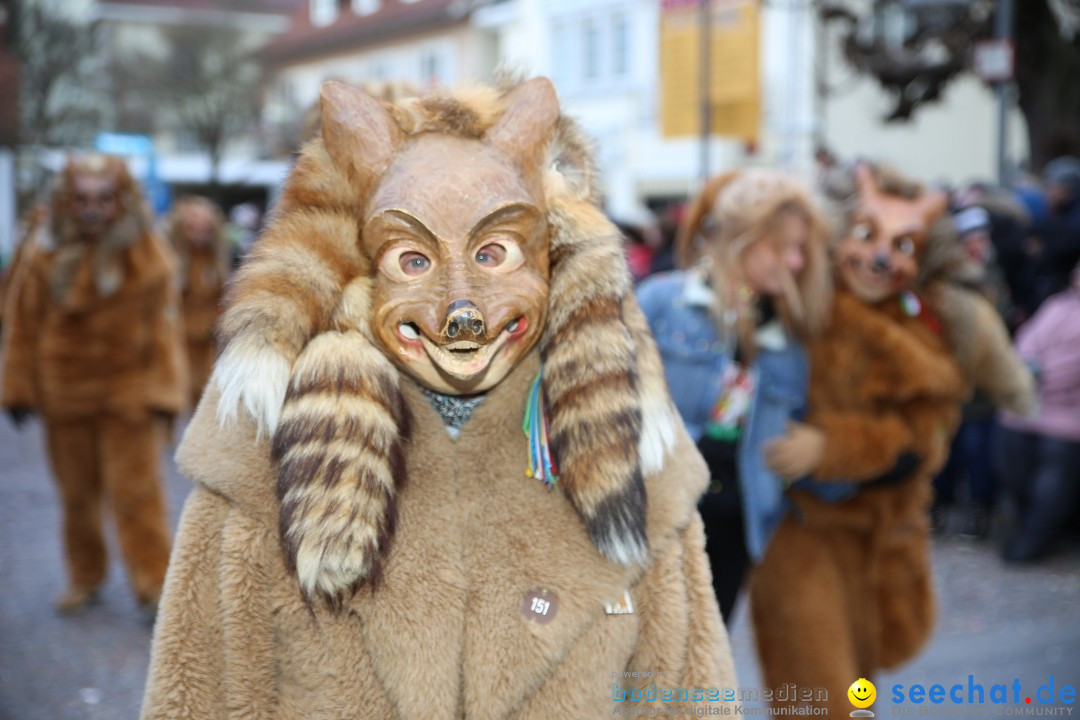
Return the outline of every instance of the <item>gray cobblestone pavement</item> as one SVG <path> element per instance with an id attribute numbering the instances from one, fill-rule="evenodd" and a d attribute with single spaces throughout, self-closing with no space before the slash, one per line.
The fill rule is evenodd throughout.
<path id="1" fill-rule="evenodd" d="M 0 597 L 0 720 L 121 720 L 137 717 L 149 657 L 150 625 L 138 612 L 116 555 L 114 538 L 110 538 L 113 561 L 100 604 L 75 618 L 60 618 L 52 611 L 52 602 L 65 586 L 59 535 L 58 504 L 45 460 L 41 424 L 33 422 L 17 433 L 5 419 L 0 421 L 0 575 L 4 580 Z M 948 537 L 935 543 L 935 571 L 941 606 L 937 633 L 927 650 L 907 667 L 876 679 L 879 695 L 878 718 L 897 714 L 886 698 L 893 683 L 965 684 L 970 673 L 985 687 L 1019 678 L 1026 693 L 1046 683 L 1080 685 L 1080 546 L 1074 544 L 1050 561 L 1030 568 L 1008 568 L 998 561 L 991 544 Z M 731 638 L 741 687 L 753 687 L 761 684 L 744 606 L 739 605 Z M 168 460 L 167 480 L 174 527 L 189 486 Z"/>

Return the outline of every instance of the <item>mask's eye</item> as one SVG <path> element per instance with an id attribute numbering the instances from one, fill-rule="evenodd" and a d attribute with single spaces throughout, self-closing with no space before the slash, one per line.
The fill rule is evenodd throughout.
<path id="1" fill-rule="evenodd" d="M 408 251 L 401 254 L 398 259 L 399 266 L 406 275 L 415 276 L 420 275 L 427 271 L 431 265 L 431 261 L 425 256 L 417 252 L 412 251 Z"/>
<path id="2" fill-rule="evenodd" d="M 496 267 L 502 264 L 505 260 L 507 254 L 506 250 L 502 245 L 496 244 L 488 244 L 479 250 L 476 255 L 476 260 L 479 264 L 492 267 Z"/>
<path id="3" fill-rule="evenodd" d="M 873 239 L 873 231 L 871 227 L 868 223 L 858 223 L 852 228 L 851 233 L 852 237 L 858 241 L 867 242 Z"/>
<path id="4" fill-rule="evenodd" d="M 433 264 L 430 258 L 408 246 L 402 246 L 391 250 L 384 255 L 380 261 L 380 267 L 385 274 L 398 281 L 407 281 L 423 275 L 429 271 Z"/>
<path id="5" fill-rule="evenodd" d="M 915 252 L 915 241 L 909 236 L 902 236 L 895 241 L 895 246 L 898 251 L 904 255 L 909 256 L 913 256 Z"/>
<path id="6" fill-rule="evenodd" d="M 499 242 L 486 244 L 476 252 L 475 259 L 478 264 L 486 268 L 507 271 L 515 269 L 523 262 L 524 257 L 519 247 L 516 243 L 506 240 L 500 240 Z"/>

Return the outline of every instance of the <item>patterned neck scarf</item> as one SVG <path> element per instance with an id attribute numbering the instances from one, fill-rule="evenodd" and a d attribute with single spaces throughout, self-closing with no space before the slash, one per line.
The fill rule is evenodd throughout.
<path id="1" fill-rule="evenodd" d="M 457 431 L 470 419 L 474 411 L 485 398 L 484 394 L 465 397 L 440 394 L 421 386 L 421 391 L 425 394 L 432 406 L 440 416 L 447 428 Z M 451 434 L 456 436 L 456 432 Z"/>

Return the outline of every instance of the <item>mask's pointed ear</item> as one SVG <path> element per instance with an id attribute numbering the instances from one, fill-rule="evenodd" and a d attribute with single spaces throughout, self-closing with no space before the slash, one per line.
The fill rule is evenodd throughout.
<path id="1" fill-rule="evenodd" d="M 870 166 L 864 162 L 860 162 L 853 168 L 859 195 L 864 201 L 877 199 L 880 194 L 880 192 Z"/>
<path id="2" fill-rule="evenodd" d="M 335 81 L 330 81 L 323 84 L 321 92 L 322 133 L 326 149 L 336 164 L 356 178 L 378 176 L 386 170 L 395 155 L 397 146 L 404 140 L 404 134 L 387 111 L 379 102 L 363 91 Z"/>
<path id="3" fill-rule="evenodd" d="M 535 161 L 537 152 L 541 149 L 558 120 L 560 112 L 558 100 L 553 86 L 547 78 L 537 77 L 514 88 L 504 97 L 505 111 L 498 121 L 487 133 L 486 139 L 503 153 L 525 166 Z"/>

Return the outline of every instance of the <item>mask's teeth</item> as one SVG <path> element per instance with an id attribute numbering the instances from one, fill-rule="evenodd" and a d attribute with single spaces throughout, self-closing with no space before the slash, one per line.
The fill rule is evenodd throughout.
<path id="1" fill-rule="evenodd" d="M 414 340 L 419 338 L 419 334 L 417 329 L 412 323 L 403 323 L 399 325 L 399 332 L 405 339 Z"/>

